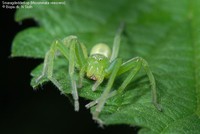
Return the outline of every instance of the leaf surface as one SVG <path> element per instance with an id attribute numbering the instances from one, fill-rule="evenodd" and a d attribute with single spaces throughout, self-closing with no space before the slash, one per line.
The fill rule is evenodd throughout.
<path id="1" fill-rule="evenodd" d="M 26 9 L 19 9 L 16 13 L 16 21 L 21 21 L 28 18 L 33 18 L 39 25 L 39 27 L 31 28 L 25 30 L 17 34 L 13 42 L 12 52 L 12 56 L 20 56 L 36 58 L 43 58 L 50 46 L 52 41 L 61 39 L 72 34 L 78 36 L 81 42 L 85 44 L 89 51 L 94 44 L 101 42 L 109 44 L 111 48 L 115 33 L 121 21 L 124 21 L 126 25 L 125 29 L 125 33 L 122 38 L 119 56 L 125 61 L 136 56 L 140 56 L 147 60 L 154 75 L 156 80 L 160 103 L 164 112 L 157 111 L 151 102 L 151 93 L 148 79 L 142 70 L 137 77 L 130 83 L 125 92 L 108 100 L 100 116 L 106 125 L 117 124 L 137 125 L 142 127 L 139 133 L 189 133 L 194 134 L 200 132 L 200 38 L 200 1 L 198 0 L 139 0 L 105 0 L 101 1 L 97 0 L 90 1 L 73 0 L 75 1 L 66 1 L 64 5 L 48 5 L 38 5 L 27 11 Z M 71 90 L 69 76 L 67 71 L 68 65 L 68 61 L 61 56 L 56 59 L 54 69 L 54 76 L 62 86 L 61 92 L 65 94 L 69 94 Z M 79 91 L 79 95 L 87 99 L 93 100 L 99 97 L 107 83 L 102 84 L 97 92 L 92 92 L 91 89 L 93 82 L 84 78 L 84 88 Z M 41 74 L 42 64 L 32 71 L 33 78 L 31 83 L 33 87 L 39 86 L 34 81 Z M 117 79 L 113 89 L 117 89 L 119 83 L 123 81 L 124 76 Z M 44 79 L 44 82 L 49 80 Z"/>

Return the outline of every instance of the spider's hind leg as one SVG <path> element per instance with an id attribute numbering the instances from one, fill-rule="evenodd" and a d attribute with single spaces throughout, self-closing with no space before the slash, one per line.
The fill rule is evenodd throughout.
<path id="1" fill-rule="evenodd" d="M 155 107 L 160 111 L 161 111 L 161 108 L 158 102 L 157 97 L 156 84 L 155 79 L 151 71 L 147 62 L 147 61 L 140 57 L 136 57 L 136 58 L 131 59 L 128 61 L 122 64 L 122 65 L 118 73 L 118 75 L 119 75 L 128 71 L 131 70 L 131 71 L 120 87 L 118 88 L 117 92 L 119 93 L 123 92 L 126 87 L 131 81 L 140 70 L 143 67 L 149 79 L 152 91 L 152 101 Z"/>

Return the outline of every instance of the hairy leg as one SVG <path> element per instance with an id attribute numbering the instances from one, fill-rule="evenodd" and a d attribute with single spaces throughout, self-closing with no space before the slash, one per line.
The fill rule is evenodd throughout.
<path id="1" fill-rule="evenodd" d="M 50 49 L 46 54 L 44 62 L 43 70 L 42 74 L 36 79 L 37 84 L 43 77 L 46 77 L 55 84 L 58 88 L 62 90 L 62 88 L 58 81 L 54 78 L 53 77 L 53 69 L 54 59 L 58 50 L 63 55 L 64 55 L 65 58 L 68 59 L 69 63 L 69 72 L 71 80 L 72 91 L 72 95 L 74 99 L 75 111 L 79 111 L 78 94 L 76 82 L 74 75 L 75 65 L 76 65 L 81 68 L 82 68 L 87 56 L 87 52 L 84 46 L 84 45 L 79 43 L 76 36 L 69 36 L 62 41 L 63 42 L 56 41 L 53 43 Z"/>
<path id="2" fill-rule="evenodd" d="M 68 58 L 68 54 L 67 56 L 68 50 L 65 48 L 63 48 L 62 43 L 58 41 L 55 41 L 52 45 L 50 49 L 46 54 L 45 56 L 43 70 L 41 75 L 36 79 L 36 83 L 40 83 L 38 82 L 44 77 L 46 77 L 51 81 L 60 89 L 62 89 L 61 85 L 58 82 L 54 77 L 53 79 L 53 71 L 54 59 L 56 55 L 57 50 L 60 50 L 66 58 Z"/>
<path id="3" fill-rule="evenodd" d="M 116 59 L 115 61 L 114 59 L 112 66 L 113 64 L 113 68 L 110 76 L 106 87 L 104 91 L 100 97 L 100 98 L 95 101 L 98 102 L 98 103 L 94 112 L 93 113 L 93 119 L 97 121 L 101 126 L 103 123 L 99 118 L 99 114 L 102 110 L 107 99 L 111 96 L 113 96 L 112 93 L 113 92 L 110 92 L 113 85 L 115 79 L 117 75 L 117 73 L 122 63 L 122 60 L 120 59 Z M 90 103 L 87 105 L 85 106 L 89 107 L 95 105 L 95 103 L 93 102 L 91 103 Z"/>
<path id="4" fill-rule="evenodd" d="M 124 23 L 121 23 L 118 29 L 114 38 L 113 46 L 112 50 L 112 54 L 110 60 L 111 62 L 117 58 L 120 46 L 121 36 L 122 33 L 124 29 Z"/>
<path id="5" fill-rule="evenodd" d="M 131 81 L 140 70 L 142 66 L 143 67 L 149 79 L 151 87 L 152 93 L 152 101 L 155 107 L 160 111 L 161 111 L 161 108 L 158 102 L 157 97 L 156 84 L 155 79 L 149 67 L 148 63 L 144 59 L 140 57 L 135 57 L 137 58 L 134 58 L 123 64 L 118 73 L 118 75 L 119 75 L 126 72 L 127 71 L 131 70 L 130 74 L 127 77 L 117 91 L 119 92 L 117 93 L 120 93 L 124 91 L 126 87 Z"/>
<path id="6" fill-rule="evenodd" d="M 152 94 L 152 101 L 156 108 L 160 111 L 161 111 L 161 108 L 157 100 L 157 96 L 156 85 L 154 77 L 149 67 L 147 62 L 142 58 L 138 57 L 135 58 L 131 59 L 128 61 L 122 64 L 117 73 L 117 76 L 122 74 L 128 71 L 130 71 L 129 75 L 127 77 L 121 85 L 117 90 L 113 91 L 108 94 L 106 99 L 107 99 L 116 95 L 124 91 L 127 86 L 136 75 L 141 69 L 143 66 L 146 72 L 148 77 L 151 84 Z M 89 108 L 101 102 L 100 98 L 94 101 L 93 101 L 86 105 L 86 108 Z M 114 66 L 111 66 L 112 67 L 108 69 L 111 70 L 112 70 Z"/>

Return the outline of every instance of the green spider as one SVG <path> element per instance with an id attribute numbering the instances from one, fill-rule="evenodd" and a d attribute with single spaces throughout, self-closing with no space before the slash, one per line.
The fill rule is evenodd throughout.
<path id="1" fill-rule="evenodd" d="M 148 65 L 147 61 L 140 57 L 136 57 L 131 59 L 126 62 L 122 63 L 122 58 L 117 58 L 119 50 L 120 44 L 120 36 L 123 30 L 124 25 L 121 24 L 115 36 L 112 51 L 112 53 L 110 49 L 106 44 L 100 43 L 94 46 L 91 51 L 89 56 L 88 56 L 86 47 L 78 40 L 76 36 L 70 36 L 66 37 L 63 41 L 55 41 L 52 45 L 50 49 L 46 54 L 44 62 L 43 73 L 35 80 L 38 84 L 42 77 L 47 77 L 54 84 L 60 89 L 62 89 L 62 87 L 59 83 L 53 76 L 53 64 L 54 58 L 59 50 L 69 62 L 69 73 L 71 81 L 72 90 L 72 94 L 74 102 L 75 111 L 79 111 L 79 101 L 78 92 L 77 88 L 81 88 L 83 79 L 85 75 L 90 79 L 96 81 L 92 88 L 93 92 L 97 90 L 99 85 L 103 82 L 104 79 L 108 79 L 108 83 L 100 97 L 94 101 L 93 101 L 86 105 L 87 109 L 96 105 L 94 112 L 92 113 L 93 117 L 98 123 L 102 125 L 104 123 L 99 119 L 99 115 L 103 108 L 105 104 L 107 99 L 123 92 L 126 87 L 131 81 L 139 71 L 143 67 L 144 68 L 148 77 L 150 81 L 152 91 L 152 95 L 153 103 L 158 110 L 161 111 L 161 107 L 159 105 L 157 101 L 156 85 L 154 77 Z M 115 78 L 128 71 L 130 71 L 129 75 L 125 79 L 121 85 L 117 90 L 111 91 Z M 75 79 L 75 68 L 79 69 L 79 75 L 78 86 Z"/>

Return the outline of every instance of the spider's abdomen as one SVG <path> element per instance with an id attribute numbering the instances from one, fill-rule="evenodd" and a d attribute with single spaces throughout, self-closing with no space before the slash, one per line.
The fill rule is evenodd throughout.
<path id="1" fill-rule="evenodd" d="M 90 53 L 90 55 L 99 54 L 104 56 L 108 58 L 110 58 L 111 54 L 111 51 L 109 47 L 108 46 L 108 45 L 101 43 L 97 44 L 96 44 L 92 49 Z"/>
<path id="2" fill-rule="evenodd" d="M 99 54 L 95 54 L 91 55 L 89 58 L 88 56 L 87 66 L 86 73 L 87 77 L 93 80 L 98 80 L 100 78 L 104 78 L 105 74 L 105 70 L 109 65 L 109 59 L 103 55 Z"/>

